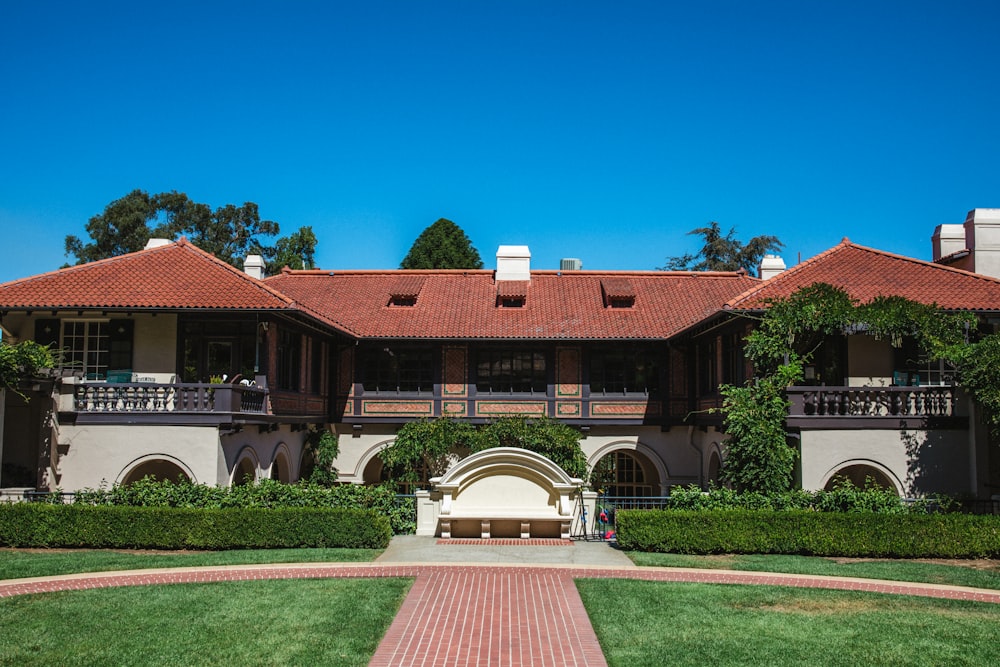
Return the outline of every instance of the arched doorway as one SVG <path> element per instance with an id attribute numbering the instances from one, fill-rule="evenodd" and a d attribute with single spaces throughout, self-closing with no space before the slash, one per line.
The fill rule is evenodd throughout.
<path id="1" fill-rule="evenodd" d="M 594 467 L 591 476 L 591 487 L 608 496 L 635 497 L 649 497 L 658 495 L 660 484 L 656 470 L 651 461 L 640 452 L 632 450 L 615 450 L 603 456 Z"/>
<path id="2" fill-rule="evenodd" d="M 175 482 L 191 482 L 190 478 L 180 466 L 166 459 L 149 459 L 137 465 L 128 472 L 120 483 L 126 486 L 147 477 L 158 481 L 167 480 Z"/>
<path id="3" fill-rule="evenodd" d="M 718 451 L 713 451 L 710 456 L 707 478 L 707 482 L 718 484 L 720 480 L 721 464 L 721 460 Z"/>
<path id="4" fill-rule="evenodd" d="M 866 464 L 852 464 L 839 469 L 831 476 L 824 487 L 824 491 L 832 491 L 837 485 L 846 481 L 859 488 L 865 488 L 873 484 L 882 489 L 890 490 L 899 496 L 900 490 L 887 473 L 874 466 Z"/>

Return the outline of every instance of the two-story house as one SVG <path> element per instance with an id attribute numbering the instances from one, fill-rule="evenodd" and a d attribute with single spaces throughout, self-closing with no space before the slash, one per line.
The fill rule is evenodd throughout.
<path id="1" fill-rule="evenodd" d="M 330 428 L 340 435 L 339 478 L 347 483 L 376 483 L 385 476 L 377 453 L 392 441 L 401 423 L 420 417 L 447 417 L 479 422 L 510 414 L 549 416 L 577 428 L 589 465 L 599 469 L 604 490 L 616 495 L 657 496 L 678 484 L 705 484 L 716 478 L 726 451 L 720 416 L 707 410 L 719 406 L 718 384 L 743 382 L 752 373 L 742 355 L 742 339 L 767 301 L 819 281 L 837 285 L 861 301 L 893 293 L 950 310 L 975 311 L 989 329 L 1000 311 L 1000 280 L 945 265 L 980 258 L 973 267 L 988 266 L 998 219 L 990 209 L 971 212 L 959 242 L 956 226 L 941 226 L 935 236 L 936 264 L 844 243 L 789 269 L 765 269 L 764 274 L 639 271 L 532 270 L 530 253 L 525 246 L 500 246 L 495 270 L 407 271 L 286 271 L 265 279 L 252 259 L 243 273 L 184 242 L 153 244 L 145 251 L 0 284 L 0 321 L 6 341 L 33 339 L 63 350 L 63 367 L 50 378 L 29 383 L 4 397 L 0 486 L 73 489 L 158 475 L 223 485 L 270 477 L 291 482 L 301 477 L 308 462 L 303 446 L 310 428 Z M 949 369 L 927 364 L 914 355 L 854 330 L 828 342 L 808 370 L 806 386 L 790 388 L 789 442 L 800 449 L 799 482 L 806 488 L 823 488 L 838 474 L 861 480 L 869 476 L 905 495 L 939 491 L 989 498 L 1000 481 L 1000 455 L 964 394 L 952 385 Z"/>

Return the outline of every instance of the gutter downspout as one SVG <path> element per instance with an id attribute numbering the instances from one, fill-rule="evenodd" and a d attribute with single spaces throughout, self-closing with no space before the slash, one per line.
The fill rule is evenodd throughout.
<path id="1" fill-rule="evenodd" d="M 688 445 L 694 449 L 698 454 L 699 459 L 698 480 L 699 487 L 704 490 L 704 453 L 702 449 L 695 445 L 694 440 L 694 434 L 696 427 L 693 425 L 688 425 Z"/>

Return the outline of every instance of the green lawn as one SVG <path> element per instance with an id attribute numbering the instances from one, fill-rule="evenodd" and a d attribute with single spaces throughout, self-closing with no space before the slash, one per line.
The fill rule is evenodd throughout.
<path id="1" fill-rule="evenodd" d="M 613 667 L 736 665 L 814 665 L 855 667 L 859 665 L 934 666 L 995 665 L 1000 647 L 1000 605 L 852 592 L 752 586 L 688 584 L 602 579 L 576 582 L 609 664 Z"/>
<path id="2" fill-rule="evenodd" d="M 931 563 L 901 560 L 847 560 L 830 558 L 776 555 L 727 555 L 711 556 L 634 552 L 628 552 L 628 556 L 639 566 L 723 569 L 870 578 L 966 586 L 981 588 L 1000 589 L 1000 561 L 984 561 L 970 562 L 956 561 L 952 564 Z"/>
<path id="3" fill-rule="evenodd" d="M 238 582 L 132 587 L 32 595 L 0 599 L 0 665 L 366 665 L 410 587 L 411 579 L 390 579 L 339 579 Z"/>
<path id="4" fill-rule="evenodd" d="M 304 562 L 362 562 L 374 560 L 382 551 L 367 549 L 288 549 L 170 552 L 160 552 L 93 550 L 55 550 L 51 551 L 0 549 L 0 579 L 5 579 L 100 571 L 221 565 Z"/>

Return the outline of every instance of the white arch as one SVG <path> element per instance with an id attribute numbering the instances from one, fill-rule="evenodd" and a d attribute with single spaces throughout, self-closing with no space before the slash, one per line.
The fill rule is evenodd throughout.
<path id="1" fill-rule="evenodd" d="M 133 469 L 147 462 L 158 460 L 165 460 L 175 465 L 180 468 L 192 483 L 198 483 L 197 479 L 190 467 L 181 460 L 171 455 L 154 453 L 139 457 L 126 464 L 118 474 L 115 480 L 115 484 L 121 484 L 124 479 L 131 473 Z"/>
<path id="2" fill-rule="evenodd" d="M 665 495 L 668 480 L 670 476 L 668 468 L 659 455 L 651 448 L 640 441 L 620 440 L 603 445 L 594 452 L 588 460 L 588 471 L 592 471 L 599 461 L 606 455 L 616 451 L 627 450 L 640 453 L 653 465 L 659 478 L 660 495 Z"/>
<path id="3" fill-rule="evenodd" d="M 253 468 L 253 482 L 255 483 L 261 479 L 261 470 L 259 458 L 255 450 L 249 445 L 245 445 L 239 452 L 234 461 L 233 467 L 230 473 L 230 486 L 236 482 L 235 476 L 240 467 L 241 463 L 245 460 L 250 460 Z"/>
<path id="4" fill-rule="evenodd" d="M 352 476 L 357 483 L 364 483 L 364 472 L 371 460 L 381 451 L 393 443 L 397 439 L 393 436 L 379 442 L 365 450 L 359 458 Z"/>
<path id="5" fill-rule="evenodd" d="M 902 497 L 905 496 L 903 484 L 894 472 L 889 468 L 874 460 L 868 459 L 851 459 L 839 463 L 829 468 L 822 478 L 822 481 L 819 487 L 821 489 L 825 488 L 832 478 L 837 475 L 840 471 L 848 467 L 857 465 L 870 467 L 884 474 L 888 480 L 892 483 L 895 488 L 897 494 Z"/>

